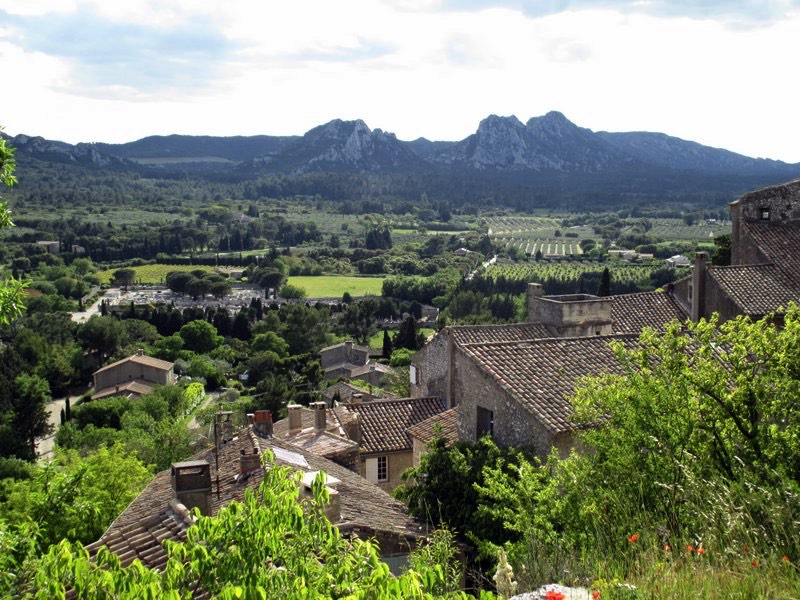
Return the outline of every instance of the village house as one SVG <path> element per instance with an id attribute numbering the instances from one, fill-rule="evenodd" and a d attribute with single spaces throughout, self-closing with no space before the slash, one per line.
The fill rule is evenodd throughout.
<path id="1" fill-rule="evenodd" d="M 360 380 L 377 387 L 382 385 L 385 374 L 392 372 L 391 368 L 385 365 L 369 359 L 369 347 L 357 345 L 350 340 L 345 342 L 324 348 L 320 352 L 320 365 L 323 370 L 325 379 L 332 380 L 339 378 Z"/>
<path id="2" fill-rule="evenodd" d="M 582 376 L 619 372 L 609 345 L 612 340 L 633 348 L 643 327 L 660 328 L 672 321 L 696 320 L 716 312 L 725 320 L 742 314 L 757 318 L 781 308 L 791 301 L 800 302 L 800 180 L 748 193 L 731 204 L 732 226 L 732 266 L 711 266 L 704 253 L 698 253 L 692 275 L 667 287 L 666 292 L 649 292 L 600 298 L 585 294 L 544 297 L 539 283 L 528 285 L 528 322 L 506 325 L 446 327 L 413 357 L 410 373 L 412 395 L 440 397 L 448 408 L 455 407 L 458 438 L 473 441 L 488 433 L 505 446 L 531 446 L 543 457 L 555 446 L 563 456 L 574 446 L 569 399 Z"/>
<path id="3" fill-rule="evenodd" d="M 129 397 L 137 397 L 150 393 L 156 385 L 170 385 L 176 382 L 173 363 L 144 355 L 143 351 L 139 350 L 135 355 L 110 364 L 94 372 L 93 376 L 94 388 L 92 399 L 97 399 L 119 395 Z"/>
<path id="4" fill-rule="evenodd" d="M 309 497 L 311 484 L 319 470 L 326 474 L 330 501 L 325 510 L 326 514 L 345 536 L 377 540 L 381 557 L 398 573 L 409 553 L 424 536 L 424 527 L 408 515 L 406 507 L 387 493 L 346 468 L 285 441 L 257 435 L 253 425 L 238 432 L 221 428 L 215 447 L 197 453 L 189 460 L 171 465 L 171 469 L 160 472 L 117 518 L 99 540 L 87 547 L 92 556 L 103 546 L 119 556 L 123 565 L 127 566 L 137 559 L 148 568 L 162 569 L 168 560 L 164 540 L 183 541 L 194 520 L 189 511 L 196 506 L 203 515 L 216 515 L 220 509 L 235 500 L 241 501 L 247 489 L 256 489 L 263 480 L 264 470 L 260 457 L 266 452 L 272 452 L 278 465 L 286 465 L 303 472 L 301 494 Z"/>
<path id="5" fill-rule="evenodd" d="M 447 448 L 456 442 L 458 438 L 457 424 L 458 410 L 452 408 L 430 417 L 408 429 L 408 433 L 412 440 L 412 460 L 413 466 L 418 466 L 422 455 L 427 451 L 428 446 L 435 438 L 442 438 Z"/>

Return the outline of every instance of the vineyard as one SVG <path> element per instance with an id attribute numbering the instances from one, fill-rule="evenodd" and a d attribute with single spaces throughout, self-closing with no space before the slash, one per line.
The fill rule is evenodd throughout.
<path id="1" fill-rule="evenodd" d="M 534 255 L 539 252 L 545 257 L 557 257 L 581 255 L 582 251 L 579 245 L 580 239 L 594 237 L 590 227 L 572 227 L 561 232 L 561 218 L 528 216 L 516 216 L 512 217 L 490 217 L 485 220 L 488 230 L 488 234 L 498 245 L 507 249 L 514 248 L 519 254 Z M 560 236 L 564 233 L 569 233 L 565 238 Z"/>
<path id="2" fill-rule="evenodd" d="M 597 289 L 603 269 L 608 265 L 612 283 L 612 293 L 619 294 L 653 289 L 662 285 L 664 281 L 676 280 L 688 274 L 688 269 L 665 270 L 661 264 L 645 265 L 634 265 L 623 263 L 600 264 L 592 262 L 569 262 L 565 263 L 495 263 L 486 269 L 484 276 L 497 281 L 498 279 L 521 284 L 536 282 L 543 283 L 545 294 L 586 293 L 595 293 Z"/>

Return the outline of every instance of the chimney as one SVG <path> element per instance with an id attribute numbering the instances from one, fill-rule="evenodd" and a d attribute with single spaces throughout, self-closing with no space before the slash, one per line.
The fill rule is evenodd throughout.
<path id="1" fill-rule="evenodd" d="M 296 435 L 302 431 L 302 406 L 297 404 L 289 404 L 287 407 L 288 412 L 289 426 L 288 435 Z"/>
<path id="2" fill-rule="evenodd" d="M 321 475 L 324 481 L 324 484 L 329 496 L 328 503 L 322 508 L 326 516 L 334 525 L 341 519 L 341 505 L 339 493 L 334 487 L 342 481 L 322 471 L 312 471 L 303 473 L 301 484 L 301 496 L 305 498 L 313 498 L 313 486 L 317 478 Z"/>
<path id="3" fill-rule="evenodd" d="M 215 430 L 215 443 L 218 448 L 225 443 L 233 439 L 233 423 L 232 419 L 233 413 L 232 411 L 221 411 L 216 413 L 214 426 Z"/>
<path id="4" fill-rule="evenodd" d="M 327 406 L 325 402 L 314 402 L 309 405 L 314 411 L 314 418 L 315 416 L 314 427 L 316 432 L 325 431 L 327 428 L 326 416 Z"/>
<path id="5" fill-rule="evenodd" d="M 691 277 L 692 288 L 691 301 L 691 320 L 696 322 L 705 315 L 705 275 L 707 255 L 705 252 L 698 252 L 695 256 L 695 261 Z"/>
<path id="6" fill-rule="evenodd" d="M 211 465 L 205 461 L 188 461 L 171 464 L 171 478 L 172 486 L 176 499 L 189 509 L 197 507 L 202 515 L 210 515 L 212 506 Z"/>
<path id="7" fill-rule="evenodd" d="M 351 412 L 349 416 L 350 418 L 343 421 L 342 425 L 346 435 L 350 440 L 354 441 L 360 445 L 361 440 L 360 417 L 358 413 Z"/>
<path id="8" fill-rule="evenodd" d="M 254 448 L 250 454 L 244 449 L 240 450 L 239 465 L 239 473 L 240 477 L 248 474 L 261 468 L 261 458 L 258 448 Z"/>
<path id="9" fill-rule="evenodd" d="M 361 404 L 363 401 L 363 393 L 355 393 L 351 395 L 350 403 L 353 404 Z"/>
<path id="10" fill-rule="evenodd" d="M 140 348 L 138 349 L 137 350 L 137 355 L 139 356 L 143 356 L 144 354 L 144 349 Z"/>
<path id="11" fill-rule="evenodd" d="M 528 306 L 528 322 L 534 322 L 538 320 L 538 299 L 544 295 L 543 287 L 541 283 L 528 283 L 528 294 L 527 298 Z"/>
<path id="12" fill-rule="evenodd" d="M 256 434 L 265 437 L 271 437 L 273 434 L 273 423 L 271 413 L 269 410 L 256 410 L 254 417 L 254 426 L 253 428 Z"/>

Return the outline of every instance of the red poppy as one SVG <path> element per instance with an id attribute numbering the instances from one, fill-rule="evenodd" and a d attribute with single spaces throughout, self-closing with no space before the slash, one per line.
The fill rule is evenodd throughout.
<path id="1" fill-rule="evenodd" d="M 599 599 L 601 596 L 600 592 L 596 590 L 593 590 L 592 593 L 592 599 L 595 600 L 599 600 Z"/>
<path id="2" fill-rule="evenodd" d="M 759 563 L 755 560 L 751 562 L 752 567 L 757 568 L 759 565 Z"/>
<path id="3" fill-rule="evenodd" d="M 705 549 L 701 546 L 697 548 L 697 553 L 698 555 L 702 555 L 705 553 Z"/>
<path id="4" fill-rule="evenodd" d="M 694 551 L 694 547 L 691 545 L 686 545 L 685 548 L 686 551 L 690 553 L 691 553 Z"/>
<path id="5" fill-rule="evenodd" d="M 548 590 L 545 595 L 545 600 L 565 600 L 565 596 L 563 593 L 553 590 Z"/>
<path id="6" fill-rule="evenodd" d="M 639 538 L 639 534 L 635 533 L 628 538 L 628 542 L 633 543 L 637 542 Z"/>
<path id="7" fill-rule="evenodd" d="M 783 555 L 782 557 L 782 561 L 785 562 L 789 562 L 789 557 L 787 555 Z"/>

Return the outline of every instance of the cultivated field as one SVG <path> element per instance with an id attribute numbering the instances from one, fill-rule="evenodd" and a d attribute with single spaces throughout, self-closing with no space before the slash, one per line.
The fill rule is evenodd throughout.
<path id="1" fill-rule="evenodd" d="M 329 276 L 292 276 L 287 279 L 288 284 L 304 289 L 308 298 L 341 298 L 346 291 L 353 297 L 372 295 L 381 295 L 384 277 Z"/>

